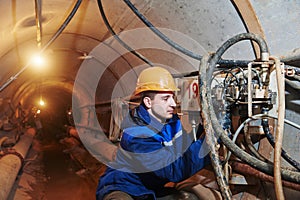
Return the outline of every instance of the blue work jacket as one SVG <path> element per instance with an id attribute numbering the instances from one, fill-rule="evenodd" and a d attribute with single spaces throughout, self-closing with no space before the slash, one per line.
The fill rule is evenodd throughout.
<path id="1" fill-rule="evenodd" d="M 107 194 L 113 191 L 122 191 L 134 197 L 145 195 L 152 195 L 154 200 L 163 189 L 165 184 L 169 182 L 179 182 L 191 176 L 201 169 L 206 165 L 210 163 L 210 160 L 207 149 L 201 148 L 204 140 L 203 138 L 193 142 L 191 134 L 183 133 L 180 120 L 176 114 L 164 125 L 151 116 L 145 108 L 141 105 L 135 109 L 134 113 L 124 120 L 122 125 L 123 131 L 119 149 L 117 153 L 115 161 L 110 163 L 105 172 L 100 178 L 96 193 L 97 200 L 101 200 Z"/>

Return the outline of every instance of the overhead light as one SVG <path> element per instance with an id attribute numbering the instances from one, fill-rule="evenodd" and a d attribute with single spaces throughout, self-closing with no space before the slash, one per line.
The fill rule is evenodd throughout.
<path id="1" fill-rule="evenodd" d="M 32 65 L 36 67 L 36 68 L 40 68 L 45 66 L 45 61 L 44 57 L 40 56 L 42 55 L 37 54 L 33 56 L 31 60 Z"/>
<path id="2" fill-rule="evenodd" d="M 40 106 L 44 106 L 45 104 L 44 100 L 41 98 L 39 102 L 39 104 Z"/>

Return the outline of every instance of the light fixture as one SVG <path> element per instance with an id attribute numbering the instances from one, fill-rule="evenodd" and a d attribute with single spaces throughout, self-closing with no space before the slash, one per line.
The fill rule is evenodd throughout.
<path id="1" fill-rule="evenodd" d="M 46 105 L 45 104 L 44 99 L 43 101 L 42 96 L 39 101 L 39 105 L 42 106 Z"/>
<path id="2" fill-rule="evenodd" d="M 35 67 L 37 68 L 41 68 L 45 66 L 45 61 L 44 57 L 43 57 L 39 54 L 37 54 L 33 56 L 31 60 L 31 64 Z"/>

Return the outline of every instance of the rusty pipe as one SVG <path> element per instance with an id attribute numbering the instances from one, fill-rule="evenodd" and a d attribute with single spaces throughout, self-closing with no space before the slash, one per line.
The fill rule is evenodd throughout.
<path id="1" fill-rule="evenodd" d="M 28 151 L 32 143 L 34 134 L 36 132 L 32 130 L 28 130 L 25 134 L 21 136 L 19 142 L 13 147 L 14 151 L 6 152 L 0 159 L 0 199 L 7 199 L 8 196 L 12 188 L 17 177 L 18 173 L 21 168 L 24 157 L 25 158 Z"/>
<path id="2" fill-rule="evenodd" d="M 259 178 L 260 180 L 272 183 L 274 183 L 274 179 L 273 177 L 262 172 L 250 166 L 250 165 L 238 162 L 232 162 L 230 165 L 234 171 L 235 171 L 244 175 L 249 175 L 253 177 Z M 282 183 L 285 187 L 298 191 L 300 191 L 300 184 L 295 183 L 283 180 Z"/>

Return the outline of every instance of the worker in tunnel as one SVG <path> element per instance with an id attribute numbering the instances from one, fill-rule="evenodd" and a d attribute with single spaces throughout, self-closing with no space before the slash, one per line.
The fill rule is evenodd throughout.
<path id="1" fill-rule="evenodd" d="M 127 199 L 125 200 L 140 199 L 198 199 L 200 194 L 201 200 L 204 195 L 199 192 L 193 192 L 196 184 L 189 184 L 184 181 L 201 170 L 206 166 L 210 164 L 210 159 L 208 149 L 205 142 L 205 136 L 199 134 L 196 141 L 193 138 L 192 134 L 187 133 L 182 129 L 182 125 L 178 115 L 174 113 L 176 105 L 174 98 L 175 91 L 179 90 L 176 86 L 174 80 L 169 71 L 161 67 L 156 66 L 143 70 L 138 77 L 136 88 L 133 96 L 140 99 L 139 104 L 134 109 L 130 109 L 129 115 L 124 120 L 121 127 L 123 131 L 119 147 L 114 161 L 110 163 L 103 175 L 100 177 L 96 193 L 97 200 Z M 167 183 L 175 183 L 170 187 Z"/>

